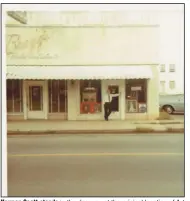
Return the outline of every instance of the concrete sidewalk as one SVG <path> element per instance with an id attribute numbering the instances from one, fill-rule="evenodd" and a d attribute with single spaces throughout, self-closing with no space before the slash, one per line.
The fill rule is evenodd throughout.
<path id="1" fill-rule="evenodd" d="M 7 126 L 7 132 L 9 135 L 14 134 L 69 134 L 73 134 L 98 133 L 102 134 L 109 133 L 109 134 L 114 133 L 125 133 L 123 134 L 132 133 L 184 133 L 184 122 L 167 120 L 168 121 L 120 121 L 113 120 L 107 121 L 76 121 L 42 120 L 32 120 L 30 121 L 8 121 Z"/>

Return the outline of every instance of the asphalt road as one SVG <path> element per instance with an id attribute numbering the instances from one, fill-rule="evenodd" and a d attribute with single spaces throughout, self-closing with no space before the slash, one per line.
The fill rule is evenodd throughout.
<path id="1" fill-rule="evenodd" d="M 8 137 L 8 196 L 184 196 L 184 134 L 160 134 L 116 135 L 95 135 L 57 135 L 35 136 L 22 136 Z"/>

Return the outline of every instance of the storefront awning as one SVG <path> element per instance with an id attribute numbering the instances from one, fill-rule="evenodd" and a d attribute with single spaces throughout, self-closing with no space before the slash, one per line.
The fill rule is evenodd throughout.
<path id="1" fill-rule="evenodd" d="M 146 66 L 144 65 L 142 66 L 8 66 L 7 69 L 7 79 L 32 79 L 36 80 L 47 79 L 62 79 L 69 80 L 76 79 L 74 80 L 89 79 L 147 79 L 152 78 L 152 71 L 150 66 Z"/>

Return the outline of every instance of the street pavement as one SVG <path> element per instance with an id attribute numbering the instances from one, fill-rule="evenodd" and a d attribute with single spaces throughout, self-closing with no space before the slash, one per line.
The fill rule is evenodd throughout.
<path id="1" fill-rule="evenodd" d="M 184 196 L 184 135 L 180 134 L 173 135 L 169 134 L 135 134 L 121 135 L 117 134 L 113 135 L 94 135 L 54 135 L 18 136 L 8 136 L 8 196 Z"/>

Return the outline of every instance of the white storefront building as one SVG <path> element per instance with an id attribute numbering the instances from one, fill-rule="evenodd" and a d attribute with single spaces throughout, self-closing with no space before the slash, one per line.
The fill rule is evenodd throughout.
<path id="1" fill-rule="evenodd" d="M 66 25 L 58 26 L 21 26 L 7 25 L 6 30 L 7 78 L 7 110 L 8 120 L 49 119 L 78 120 L 104 120 L 104 114 L 103 107 L 104 101 L 104 97 L 108 88 L 112 89 L 112 93 L 120 92 L 120 97 L 115 99 L 114 107 L 114 111 L 109 118 L 121 120 L 130 119 L 156 119 L 159 115 L 159 25 L 157 24 L 111 24 L 103 25 L 94 21 L 90 23 L 78 24 L 75 22 Z"/>

